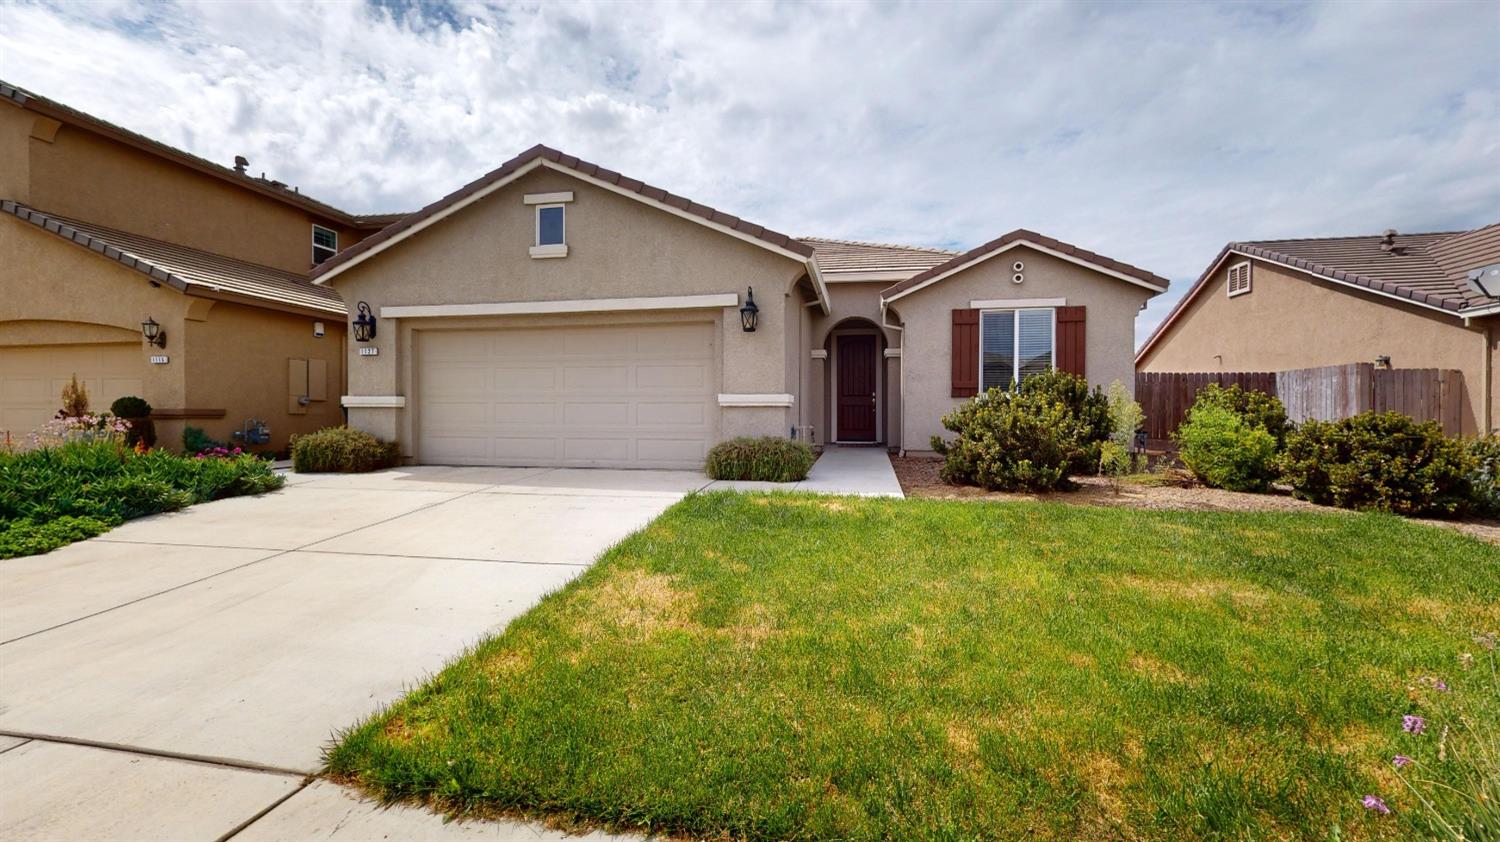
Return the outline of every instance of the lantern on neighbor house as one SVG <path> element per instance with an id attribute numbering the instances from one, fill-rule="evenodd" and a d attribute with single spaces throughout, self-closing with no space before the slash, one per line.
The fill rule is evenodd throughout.
<path id="1" fill-rule="evenodd" d="M 753 287 L 747 287 L 746 303 L 739 309 L 743 331 L 748 332 L 755 332 L 758 319 L 758 308 L 753 297 Z"/>
<path id="2" fill-rule="evenodd" d="M 363 301 L 357 303 L 357 317 L 352 323 L 352 330 L 354 338 L 357 342 L 368 342 L 376 336 L 376 319 L 372 314 L 369 305 Z"/>

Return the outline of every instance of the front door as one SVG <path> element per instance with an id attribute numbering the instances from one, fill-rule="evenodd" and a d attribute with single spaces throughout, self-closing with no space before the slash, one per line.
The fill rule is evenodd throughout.
<path id="1" fill-rule="evenodd" d="M 876 336 L 855 334 L 836 336 L 837 371 L 836 402 L 837 417 L 836 436 L 839 441 L 854 442 L 872 442 L 876 440 L 877 373 Z"/>

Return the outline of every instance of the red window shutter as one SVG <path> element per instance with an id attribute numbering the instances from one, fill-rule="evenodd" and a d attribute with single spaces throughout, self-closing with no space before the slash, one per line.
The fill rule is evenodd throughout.
<path id="1" fill-rule="evenodd" d="M 1080 306 L 1061 307 L 1056 310 L 1056 360 L 1058 369 L 1067 372 L 1086 377 L 1085 337 L 1086 315 L 1086 307 Z"/>
<path id="2" fill-rule="evenodd" d="M 952 374 L 951 397 L 972 397 L 977 395 L 979 386 L 979 313 L 978 309 L 953 309 L 952 314 Z"/>

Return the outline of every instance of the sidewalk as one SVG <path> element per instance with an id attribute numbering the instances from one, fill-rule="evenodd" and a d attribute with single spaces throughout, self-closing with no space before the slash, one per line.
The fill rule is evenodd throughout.
<path id="1" fill-rule="evenodd" d="M 795 483 L 716 481 L 704 486 L 703 491 L 729 490 L 748 491 L 792 491 L 839 495 L 900 498 L 904 496 L 884 447 L 843 447 L 827 445 L 806 479 Z"/>

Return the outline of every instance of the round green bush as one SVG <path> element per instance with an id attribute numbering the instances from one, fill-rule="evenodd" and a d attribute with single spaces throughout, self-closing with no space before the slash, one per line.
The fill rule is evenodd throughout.
<path id="1" fill-rule="evenodd" d="M 1469 477 L 1474 511 L 1487 517 L 1500 518 L 1500 435 L 1492 434 L 1487 436 L 1470 440 L 1468 446 L 1470 454 L 1474 461 L 1474 468 Z"/>
<path id="2" fill-rule="evenodd" d="M 811 447 L 804 442 L 775 437 L 739 437 L 719 443 L 710 450 L 706 459 L 705 472 L 709 477 L 718 480 L 793 482 L 805 479 L 816 457 Z"/>
<path id="3" fill-rule="evenodd" d="M 148 417 L 152 410 L 151 405 L 143 399 L 135 396 L 124 396 L 117 399 L 111 404 L 110 412 L 117 417 L 125 419 L 138 419 Z"/>
<path id="4" fill-rule="evenodd" d="M 1295 496 L 1316 503 L 1354 509 L 1385 511 L 1406 515 L 1451 515 L 1464 513 L 1474 508 L 1473 476 L 1480 470 L 1479 459 L 1462 441 L 1445 436 L 1437 421 L 1419 422 L 1398 412 L 1368 412 L 1333 422 L 1307 421 L 1289 434 L 1279 462 L 1284 479 L 1292 486 Z"/>
<path id="5" fill-rule="evenodd" d="M 1265 429 L 1275 440 L 1279 449 L 1293 425 L 1289 422 L 1284 405 L 1277 397 L 1255 390 L 1247 390 L 1236 384 L 1225 387 L 1210 383 L 1195 395 L 1193 407 L 1206 406 L 1215 406 L 1231 411 L 1242 417 L 1249 425 Z"/>
<path id="6" fill-rule="evenodd" d="M 1265 491 L 1276 476 L 1275 462 L 1277 446 L 1274 436 L 1263 427 L 1252 423 L 1239 413 L 1213 402 L 1195 403 L 1184 423 L 1172 434 L 1180 449 L 1179 456 L 1195 477 L 1208 486 L 1238 491 L 1256 492 Z"/>
<path id="7" fill-rule="evenodd" d="M 397 443 L 384 441 L 369 433 L 345 426 L 327 428 L 308 434 L 291 437 L 291 446 L 294 471 L 315 473 L 332 472 L 348 473 L 367 472 L 392 467 L 400 462 L 400 448 Z"/>

